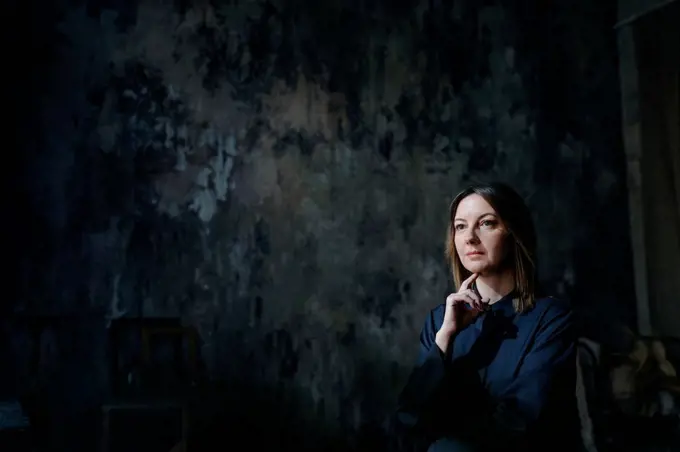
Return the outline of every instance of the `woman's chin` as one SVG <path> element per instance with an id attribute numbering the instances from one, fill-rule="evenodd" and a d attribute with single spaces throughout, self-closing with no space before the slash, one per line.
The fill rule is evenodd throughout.
<path id="1" fill-rule="evenodd" d="M 480 262 L 470 262 L 465 265 L 465 268 L 471 273 L 478 273 L 481 277 L 488 273 L 492 270 L 488 264 Z"/>
<path id="2" fill-rule="evenodd" d="M 487 269 L 486 265 L 480 265 L 476 263 L 472 263 L 474 264 L 469 264 L 465 266 L 465 269 L 471 273 L 478 273 L 481 275 L 480 276 L 485 273 L 486 273 Z"/>

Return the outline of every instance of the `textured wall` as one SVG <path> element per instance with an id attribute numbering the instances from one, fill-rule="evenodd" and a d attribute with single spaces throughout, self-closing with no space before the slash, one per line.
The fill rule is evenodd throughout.
<path id="1" fill-rule="evenodd" d="M 631 322 L 633 311 L 623 157 L 621 148 L 614 34 L 615 4 L 594 6 L 589 2 L 552 2 L 550 7 L 524 2 L 428 1 L 371 2 L 351 1 L 301 2 L 252 0 L 213 6 L 206 0 L 186 6 L 161 1 L 121 2 L 55 7 L 32 21 L 36 32 L 51 45 L 37 54 L 42 75 L 26 81 L 39 105 L 23 138 L 30 160 L 22 177 L 31 213 L 26 228 L 36 237 L 22 251 L 19 307 L 29 312 L 102 313 L 100 323 L 87 321 L 90 337 L 100 337 L 108 320 L 126 315 L 177 316 L 200 330 L 203 356 L 212 375 L 250 382 L 250 388 L 288 418 L 312 420 L 320 431 L 350 434 L 362 423 L 380 417 L 389 408 L 413 360 L 422 319 L 452 289 L 442 252 L 450 198 L 469 181 L 499 179 L 513 184 L 533 208 L 540 237 L 542 279 L 554 292 L 571 296 L 580 308 Z M 91 402 L 104 387 L 101 341 L 92 341 L 86 359 L 60 371 L 74 384 L 88 375 Z"/>

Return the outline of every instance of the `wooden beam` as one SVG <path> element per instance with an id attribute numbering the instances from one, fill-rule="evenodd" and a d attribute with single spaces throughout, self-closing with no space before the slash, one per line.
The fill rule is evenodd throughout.
<path id="1" fill-rule="evenodd" d="M 631 26 L 625 26 L 618 29 L 619 66 L 621 90 L 623 139 L 627 165 L 627 181 L 629 197 L 629 208 L 636 300 L 638 332 L 642 335 L 651 335 L 653 331 L 650 312 L 648 281 L 647 256 L 645 243 L 644 210 L 644 184 L 642 178 L 643 149 L 642 149 L 638 74 L 633 30 Z"/>

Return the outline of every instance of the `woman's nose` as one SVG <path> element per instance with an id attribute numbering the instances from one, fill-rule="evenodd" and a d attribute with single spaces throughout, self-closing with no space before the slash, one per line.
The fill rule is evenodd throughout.
<path id="1" fill-rule="evenodd" d="M 466 233 L 465 242 L 468 243 L 476 243 L 478 240 L 477 234 L 474 228 L 468 228 L 467 232 Z"/>

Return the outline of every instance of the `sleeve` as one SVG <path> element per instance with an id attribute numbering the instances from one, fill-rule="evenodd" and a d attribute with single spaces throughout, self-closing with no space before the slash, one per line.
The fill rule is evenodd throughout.
<path id="1" fill-rule="evenodd" d="M 444 355 L 435 342 L 436 334 L 439 328 L 437 320 L 437 310 L 435 309 L 428 316 L 421 331 L 420 338 L 420 348 L 417 362 L 408 379 L 399 397 L 397 409 L 392 422 L 392 428 L 397 430 L 395 434 L 403 440 L 418 444 L 428 444 L 433 440 L 442 436 L 456 414 L 450 407 L 455 405 L 451 379 L 453 375 L 458 383 L 457 387 L 465 387 L 464 379 L 465 375 L 456 362 L 452 362 Z"/>
<path id="2" fill-rule="evenodd" d="M 519 447 L 526 441 L 528 433 L 548 435 L 548 429 L 555 429 L 556 419 L 568 423 L 570 402 L 575 393 L 576 361 L 575 339 L 573 331 L 573 319 L 572 310 L 565 308 L 560 308 L 543 316 L 542 324 L 535 335 L 533 345 L 521 364 L 519 372 L 508 385 L 503 397 L 493 403 L 489 403 L 484 409 L 477 413 L 479 417 L 465 424 L 476 430 L 475 435 L 479 442 L 489 450 L 505 450 L 513 444 Z M 559 412 L 559 416 L 550 417 L 551 421 L 544 416 L 548 411 Z"/>
<path id="3" fill-rule="evenodd" d="M 403 428 L 415 428 L 423 424 L 428 416 L 428 412 L 434 408 L 434 401 L 438 399 L 443 391 L 447 368 L 446 358 L 435 342 L 437 330 L 433 311 L 431 312 L 425 322 L 420 334 L 420 344 L 417 362 L 408 379 L 399 397 L 397 412 L 397 419 Z"/>

